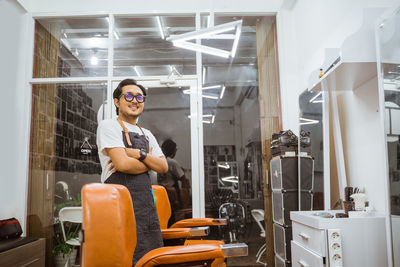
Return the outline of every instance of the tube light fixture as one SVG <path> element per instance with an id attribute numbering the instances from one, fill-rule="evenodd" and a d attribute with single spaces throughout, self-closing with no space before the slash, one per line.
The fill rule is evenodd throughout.
<path id="1" fill-rule="evenodd" d="M 215 121 L 215 115 L 212 115 L 211 123 L 214 123 Z"/>
<path id="2" fill-rule="evenodd" d="M 220 97 L 218 98 L 222 99 L 224 95 L 225 90 L 226 88 L 224 84 L 221 90 Z"/>
<path id="3" fill-rule="evenodd" d="M 300 122 L 299 125 L 306 125 L 315 124 L 319 123 L 319 120 L 308 119 L 304 118 L 301 118 L 299 119 L 304 121 L 302 122 Z"/>
<path id="4" fill-rule="evenodd" d="M 222 24 L 212 27 L 206 28 L 194 31 L 172 36 L 167 39 L 169 41 L 176 42 L 174 41 L 179 41 L 179 42 L 197 39 L 201 39 L 205 37 L 210 36 L 216 35 L 224 32 L 228 32 L 234 30 L 237 26 L 242 24 L 242 20 Z"/>
<path id="5" fill-rule="evenodd" d="M 116 31 L 113 31 L 114 36 L 116 40 L 119 40 L 120 39 Z"/>
<path id="6" fill-rule="evenodd" d="M 225 182 L 236 183 L 238 183 L 238 176 L 225 176 L 227 177 L 222 177 L 221 180 Z"/>
<path id="7" fill-rule="evenodd" d="M 217 89 L 221 87 L 221 85 L 216 85 L 212 86 L 202 87 L 202 90 L 204 90 Z M 182 92 L 185 94 L 190 94 L 191 90 L 189 89 L 184 89 Z M 212 97 L 214 98 L 212 99 L 218 99 L 216 98 Z M 224 88 L 223 90 L 225 90 Z M 223 93 L 222 94 L 223 96 Z"/>
<path id="8" fill-rule="evenodd" d="M 311 103 L 320 103 L 324 101 L 318 100 L 314 100 L 317 98 L 321 95 L 322 95 L 322 94 L 321 90 L 319 93 L 318 91 L 318 94 L 313 97 L 308 101 Z M 319 101 L 321 102 L 316 102 Z"/>
<path id="9" fill-rule="evenodd" d="M 224 163 L 224 164 L 219 163 L 218 166 L 218 167 L 226 169 L 230 169 L 230 165 L 228 163 Z"/>
<path id="10" fill-rule="evenodd" d="M 209 95 L 204 95 L 204 93 L 202 96 L 203 98 L 207 98 L 216 100 L 219 98 L 217 96 Z"/>
<path id="11" fill-rule="evenodd" d="M 211 121 L 203 120 L 202 122 L 207 124 L 211 124 Z"/>
<path id="12" fill-rule="evenodd" d="M 161 22 L 161 20 L 160 16 L 158 16 L 156 17 L 160 33 L 162 39 L 165 39 L 165 37 Z"/>
<path id="13" fill-rule="evenodd" d="M 215 116 L 212 114 L 203 114 L 203 116 L 201 117 L 205 118 Z M 188 115 L 188 118 L 191 118 L 191 115 Z"/>
<path id="14" fill-rule="evenodd" d="M 239 24 L 237 27 L 237 28 L 234 41 L 233 44 L 231 52 L 231 57 L 234 58 L 237 50 L 238 45 L 241 32 L 241 28 L 242 24 Z"/>
<path id="15" fill-rule="evenodd" d="M 202 84 L 206 83 L 205 82 L 206 74 L 206 68 L 207 67 L 203 66 L 203 71 Z"/>
<path id="16" fill-rule="evenodd" d="M 137 75 L 138 76 L 140 76 L 138 77 L 142 76 L 137 67 L 138 66 L 134 66 L 133 68 Z"/>
<path id="17" fill-rule="evenodd" d="M 216 89 L 221 87 L 221 85 L 216 85 L 212 86 L 202 87 L 202 90 Z"/>
<path id="18" fill-rule="evenodd" d="M 225 58 L 229 58 L 230 54 L 230 52 L 221 49 L 213 48 L 208 46 L 200 45 L 188 42 L 182 42 L 174 41 L 173 44 L 174 46 L 185 49 L 191 50 L 208 54 Z"/>

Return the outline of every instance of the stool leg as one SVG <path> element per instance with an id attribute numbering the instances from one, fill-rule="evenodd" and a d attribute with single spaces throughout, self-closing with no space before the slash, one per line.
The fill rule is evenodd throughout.
<path id="1" fill-rule="evenodd" d="M 266 265 L 266 263 L 261 261 L 262 260 L 260 260 L 266 250 L 266 244 L 263 244 L 259 249 L 256 255 L 256 263 L 259 263 L 264 265 L 265 267 Z"/>

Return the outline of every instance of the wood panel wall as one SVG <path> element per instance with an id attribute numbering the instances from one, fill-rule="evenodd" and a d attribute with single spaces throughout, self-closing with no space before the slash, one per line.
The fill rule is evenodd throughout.
<path id="1" fill-rule="evenodd" d="M 277 57 L 276 34 L 276 25 L 275 21 L 268 17 L 259 20 L 256 26 L 257 48 L 258 70 L 259 93 L 260 115 L 260 123 L 262 144 L 263 166 L 264 209 L 265 211 L 266 247 L 266 254 L 267 266 L 274 266 L 274 249 L 272 211 L 272 195 L 271 186 L 269 175 L 269 164 L 271 157 L 270 144 L 272 134 L 280 130 L 281 118 L 279 84 L 279 77 Z"/>
<path id="2" fill-rule="evenodd" d="M 52 266 L 53 231 L 54 220 L 53 211 L 54 195 L 56 136 L 56 119 L 57 105 L 56 101 L 57 93 L 57 89 L 56 84 L 45 84 L 32 86 L 32 108 L 31 131 L 30 160 L 29 192 L 28 199 L 28 224 L 27 228 L 29 236 L 40 237 L 46 238 L 46 266 Z M 40 24 L 36 22 L 35 29 L 34 77 L 56 77 L 57 73 L 58 54 L 60 43 Z"/>

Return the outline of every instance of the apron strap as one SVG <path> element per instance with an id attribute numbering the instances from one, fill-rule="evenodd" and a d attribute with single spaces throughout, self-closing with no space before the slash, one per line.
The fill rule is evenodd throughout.
<path id="1" fill-rule="evenodd" d="M 132 146 L 131 140 L 130 139 L 129 132 L 128 130 L 122 122 L 120 118 L 118 116 L 117 120 L 123 129 L 123 131 L 125 135 L 127 142 L 129 146 Z"/>
<path id="2" fill-rule="evenodd" d="M 121 119 L 118 117 L 117 119 L 119 123 L 123 129 L 123 131 L 127 140 L 129 146 L 133 146 L 132 145 L 129 135 L 129 131 L 123 123 Z M 136 123 L 137 128 L 138 126 L 139 128 L 144 136 L 145 136 L 146 140 L 149 140 L 147 134 L 146 136 L 142 128 L 137 124 Z"/>

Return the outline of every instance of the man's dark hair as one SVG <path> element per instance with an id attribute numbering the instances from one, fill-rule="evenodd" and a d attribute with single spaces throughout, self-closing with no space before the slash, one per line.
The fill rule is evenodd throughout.
<path id="1" fill-rule="evenodd" d="M 166 157 L 170 157 L 176 152 L 176 148 L 177 146 L 175 142 L 170 139 L 166 139 L 161 146 L 162 151 L 163 153 Z"/>
<path id="2" fill-rule="evenodd" d="M 121 96 L 123 87 L 129 85 L 134 85 L 140 88 L 143 93 L 144 97 L 145 96 L 147 95 L 146 90 L 142 85 L 138 84 L 136 80 L 132 79 L 124 79 L 119 83 L 117 87 L 114 91 L 113 94 L 113 98 L 115 98 L 119 99 Z M 116 109 L 116 114 L 119 115 L 119 110 L 117 106 Z"/>

